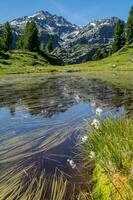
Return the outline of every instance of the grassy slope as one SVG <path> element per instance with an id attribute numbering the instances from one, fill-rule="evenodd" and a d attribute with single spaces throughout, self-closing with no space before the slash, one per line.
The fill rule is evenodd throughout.
<path id="1" fill-rule="evenodd" d="M 35 53 L 24 52 L 18 51 L 12 51 L 9 53 L 9 59 L 0 59 L 0 73 L 8 74 L 9 73 L 26 73 L 28 72 L 33 73 L 37 73 L 58 72 L 69 72 L 78 71 L 82 72 L 101 71 L 133 71 L 133 45 L 131 45 L 125 47 L 121 50 L 115 54 L 109 57 L 99 61 L 89 62 L 76 65 L 62 66 L 53 66 L 43 57 Z M 112 66 L 115 65 L 115 67 Z"/>
<path id="2" fill-rule="evenodd" d="M 118 52 L 114 54 L 107 58 L 103 59 L 99 61 L 94 61 L 80 64 L 76 66 L 72 66 L 75 67 L 77 69 L 87 71 L 106 71 L 110 70 L 121 71 L 126 71 L 133 70 L 133 45 L 129 45 L 131 46 L 126 46 Z M 115 67 L 112 65 L 116 65 Z"/>
<path id="3" fill-rule="evenodd" d="M 45 55 L 45 57 L 44 57 L 39 54 L 30 52 L 18 51 L 11 51 L 5 54 L 3 53 L 0 53 L 0 74 L 11 74 L 16 73 L 14 74 L 23 73 L 35 73 L 51 71 L 54 69 L 54 64 L 53 66 L 49 63 L 53 63 L 56 62 L 56 57 L 49 56 Z"/>

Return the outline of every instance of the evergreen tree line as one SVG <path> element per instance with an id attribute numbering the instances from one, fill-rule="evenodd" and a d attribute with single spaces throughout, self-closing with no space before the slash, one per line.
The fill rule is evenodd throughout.
<path id="1" fill-rule="evenodd" d="M 36 23 L 33 21 L 27 23 L 25 28 L 22 34 L 19 38 L 16 43 L 16 49 L 26 50 L 29 51 L 33 52 L 37 52 L 41 50 L 47 50 L 49 53 L 53 51 L 53 46 L 51 41 L 49 40 L 46 46 L 45 45 L 45 44 L 40 42 L 39 36 L 39 32 Z M 3 27 L 3 29 L 0 35 L 0 49 L 6 51 L 11 50 L 12 48 L 13 36 L 13 32 L 9 23 L 10 22 L 6 22 Z"/>
<path id="2" fill-rule="evenodd" d="M 93 57 L 94 60 L 99 60 L 105 57 L 106 57 L 111 54 L 116 52 L 122 48 L 122 47 L 126 45 L 124 44 L 129 44 L 133 43 L 133 7 L 131 7 L 131 9 L 129 13 L 129 17 L 128 18 L 126 26 L 123 20 L 118 19 L 115 26 L 115 30 L 113 43 L 111 48 L 110 51 L 107 51 L 106 48 L 102 48 L 98 49 Z"/>

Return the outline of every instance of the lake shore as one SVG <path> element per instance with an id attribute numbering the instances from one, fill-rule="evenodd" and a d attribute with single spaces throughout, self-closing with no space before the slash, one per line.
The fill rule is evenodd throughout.
<path id="1" fill-rule="evenodd" d="M 133 136 L 132 132 L 133 126 L 133 122 L 131 119 L 127 119 L 123 118 L 124 119 L 111 119 L 113 120 L 108 119 L 104 122 L 100 122 L 98 128 L 94 127 L 91 131 L 86 134 L 86 139 L 82 145 L 81 143 L 81 148 L 84 155 L 85 162 L 89 162 L 90 160 L 94 161 L 95 165 L 93 173 L 93 179 L 94 183 L 92 195 L 94 199 L 106 199 L 110 200 L 127 199 L 132 199 L 133 195 L 132 187 L 133 181 L 133 176 L 132 169 L 133 171 L 132 158 L 132 153 L 133 151 L 132 146 Z"/>

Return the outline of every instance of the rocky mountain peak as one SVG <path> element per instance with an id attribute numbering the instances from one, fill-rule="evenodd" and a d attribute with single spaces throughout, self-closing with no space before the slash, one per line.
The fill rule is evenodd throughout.
<path id="1" fill-rule="evenodd" d="M 40 36 L 40 40 L 46 44 L 50 40 L 52 41 L 54 49 L 55 48 L 56 48 L 54 53 L 58 56 L 62 58 L 63 58 L 64 62 L 72 64 L 73 63 L 77 63 L 88 60 L 91 60 L 93 55 L 94 55 L 96 48 L 97 48 L 104 45 L 105 46 L 111 45 L 113 38 L 114 34 L 115 24 L 118 19 L 118 18 L 114 17 L 97 20 L 90 22 L 85 26 L 81 28 L 78 26 L 66 20 L 64 17 L 60 16 L 54 15 L 46 11 L 41 10 L 37 12 L 30 16 L 26 16 L 19 18 L 15 19 L 12 21 L 10 23 L 14 31 L 15 37 L 16 38 L 17 38 L 22 34 L 22 30 L 23 30 L 27 23 L 33 20 L 35 21 L 38 27 Z M 14 45 L 15 47 L 15 43 L 14 41 Z M 70 59 L 71 56 L 71 61 Z"/>
<path id="2" fill-rule="evenodd" d="M 114 32 L 115 24 L 118 19 L 119 18 L 113 17 L 112 18 L 108 18 L 104 19 L 96 20 L 88 23 L 87 25 L 75 32 L 75 31 L 65 38 L 65 42 L 62 44 L 65 45 L 71 46 L 78 43 L 79 44 L 87 44 L 91 45 L 97 43 L 103 44 L 106 43 L 111 43 L 113 38 Z"/>
<path id="3" fill-rule="evenodd" d="M 26 26 L 27 22 L 34 20 L 38 26 L 38 27 L 42 32 L 42 30 L 48 32 L 49 34 L 53 34 L 53 33 L 58 35 L 59 37 L 63 37 L 64 35 L 69 34 L 74 31 L 78 29 L 78 26 L 75 25 L 69 22 L 61 16 L 53 15 L 46 11 L 40 10 L 42 11 L 39 11 L 30 16 L 25 16 L 21 18 L 16 19 L 10 22 L 10 23 L 13 28 L 17 27 L 15 28 L 22 30 Z"/>

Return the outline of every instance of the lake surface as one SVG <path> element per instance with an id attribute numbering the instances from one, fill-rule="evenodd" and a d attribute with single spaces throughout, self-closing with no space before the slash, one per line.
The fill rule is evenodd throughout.
<path id="1" fill-rule="evenodd" d="M 11 184 L 17 180 L 17 184 L 20 184 L 25 176 L 35 177 L 39 177 L 42 171 L 44 171 L 48 177 L 54 176 L 55 172 L 63 172 L 68 180 L 72 184 L 76 184 L 81 188 L 84 184 L 84 179 L 82 175 L 84 170 L 80 157 L 76 155 L 77 151 L 77 144 L 81 139 L 85 132 L 86 126 L 88 124 L 96 117 L 96 108 L 101 107 L 103 110 L 102 119 L 109 117 L 118 117 L 132 114 L 133 108 L 133 87 L 129 90 L 116 85 L 115 86 L 101 79 L 91 75 L 73 76 L 57 76 L 35 75 L 14 75 L 12 76 L 4 77 L 0 79 L 0 178 L 0 199 L 2 200 L 4 195 L 3 187 L 8 186 L 11 190 Z M 69 159 L 73 159 L 77 167 L 73 170 L 67 161 Z"/>

